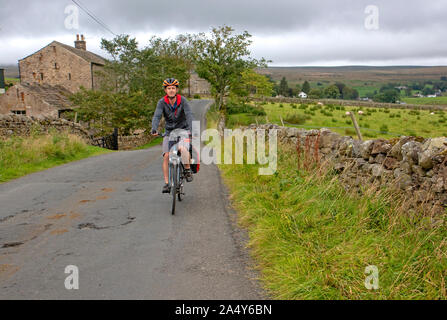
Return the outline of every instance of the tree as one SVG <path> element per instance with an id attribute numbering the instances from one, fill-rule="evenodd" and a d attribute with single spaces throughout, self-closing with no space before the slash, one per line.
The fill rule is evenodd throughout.
<path id="1" fill-rule="evenodd" d="M 195 41 L 197 47 L 196 64 L 196 71 L 200 77 L 207 80 L 215 94 L 216 98 L 216 102 L 219 110 L 223 108 L 225 95 L 230 91 L 231 87 L 235 85 L 238 78 L 244 70 L 259 67 L 266 67 L 267 61 L 263 57 L 260 61 L 250 58 L 250 52 L 248 48 L 252 41 L 248 39 L 252 36 L 246 30 L 242 34 L 232 35 L 234 29 L 228 26 L 222 26 L 217 28 L 212 28 L 211 38 L 207 38 L 202 35 L 200 38 Z"/>
<path id="2" fill-rule="evenodd" d="M 310 83 L 309 85 L 308 81 L 306 81 L 304 83 L 303 82 L 302 91 L 306 93 L 307 95 L 310 91 Z"/>
<path id="3" fill-rule="evenodd" d="M 288 83 L 285 77 L 283 77 L 280 82 L 279 87 L 279 95 L 285 96 L 289 96 L 289 88 Z"/>
<path id="4" fill-rule="evenodd" d="M 435 90 L 432 88 L 427 86 L 422 90 L 422 94 L 426 96 L 429 95 L 431 95 L 435 93 Z"/>
<path id="5" fill-rule="evenodd" d="M 344 89 L 346 93 L 350 93 L 349 90 L 345 84 L 340 82 L 338 82 L 334 84 L 337 86 L 337 87 L 340 93 L 340 98 L 343 99 L 349 99 L 344 97 L 344 91 L 343 91 Z"/>
<path id="6" fill-rule="evenodd" d="M 323 94 L 323 93 L 320 89 L 314 88 L 315 89 L 311 89 L 308 96 L 311 99 L 318 99 L 322 98 Z"/>
<path id="7" fill-rule="evenodd" d="M 231 89 L 231 97 L 236 100 L 242 100 L 243 104 L 247 103 L 250 96 L 259 97 L 271 96 L 273 89 L 273 83 L 265 76 L 257 73 L 252 69 L 246 69 L 241 73 L 240 80 L 238 83 L 240 85 L 234 85 Z"/>
<path id="8" fill-rule="evenodd" d="M 150 119 L 155 109 L 156 104 L 160 97 L 164 95 L 162 84 L 164 78 L 175 76 L 181 83 L 185 83 L 189 76 L 187 56 L 179 40 L 164 40 L 156 38 L 152 38 L 148 46 L 140 50 L 135 39 L 125 35 L 120 35 L 111 40 L 102 39 L 101 48 L 107 51 L 112 56 L 112 60 L 106 62 L 103 71 L 97 75 L 101 78 L 99 90 L 90 90 L 82 89 L 70 98 L 79 108 L 77 109 L 80 120 L 88 121 L 103 134 L 108 133 L 116 127 L 126 134 L 135 129 L 150 128 Z"/>
<path id="9" fill-rule="evenodd" d="M 342 90 L 342 94 L 341 95 L 342 99 L 349 100 L 354 100 L 358 99 L 359 95 L 358 91 L 356 89 L 346 86 L 344 86 Z"/>
<path id="10" fill-rule="evenodd" d="M 390 89 L 386 90 L 382 93 L 376 94 L 373 99 L 373 100 L 378 102 L 395 103 L 400 99 L 400 93 L 397 91 L 393 89 Z"/>
<path id="11" fill-rule="evenodd" d="M 327 98 L 332 99 L 336 99 L 340 97 L 340 93 L 338 87 L 334 84 L 328 87 L 324 90 L 324 94 Z"/>

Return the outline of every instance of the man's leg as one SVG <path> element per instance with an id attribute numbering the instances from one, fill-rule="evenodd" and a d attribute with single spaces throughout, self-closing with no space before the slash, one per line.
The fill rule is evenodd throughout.
<path id="1" fill-rule="evenodd" d="M 169 174 L 168 170 L 169 162 L 169 154 L 170 153 L 166 152 L 163 157 L 163 163 L 162 165 L 164 177 L 165 183 L 167 184 L 169 183 L 168 178 L 168 174 Z"/>
<path id="2" fill-rule="evenodd" d="M 189 169 L 190 167 L 190 155 L 189 151 L 184 147 L 186 146 L 180 146 L 179 149 L 181 153 L 182 161 L 186 169 Z"/>
<path id="3" fill-rule="evenodd" d="M 165 184 L 162 189 L 162 193 L 169 193 L 169 185 L 168 187 L 169 182 L 168 177 L 169 179 L 169 156 L 168 141 L 168 137 L 164 137 L 163 142 L 162 151 L 163 161 L 162 168 L 164 176 Z"/>

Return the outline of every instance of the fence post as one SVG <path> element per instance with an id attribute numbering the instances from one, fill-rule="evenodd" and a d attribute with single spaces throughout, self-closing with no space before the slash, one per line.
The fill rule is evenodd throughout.
<path id="1" fill-rule="evenodd" d="M 355 117 L 353 113 L 354 112 L 349 112 L 350 115 L 354 125 L 356 131 L 359 139 L 361 141 L 363 141 L 359 126 L 358 125 Z"/>
<path id="2" fill-rule="evenodd" d="M 114 128 L 112 144 L 113 150 L 118 150 L 118 128 Z"/>

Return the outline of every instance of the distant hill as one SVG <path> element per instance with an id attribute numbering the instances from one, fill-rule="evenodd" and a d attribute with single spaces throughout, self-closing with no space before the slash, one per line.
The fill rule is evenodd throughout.
<path id="1" fill-rule="evenodd" d="M 422 80 L 439 80 L 443 76 L 447 76 L 447 66 L 437 66 L 433 67 L 423 66 L 389 66 L 383 67 L 361 66 L 344 66 L 340 67 L 271 67 L 258 69 L 259 73 L 271 75 L 274 80 L 278 81 L 284 76 L 289 83 L 295 83 L 304 82 L 305 80 L 314 82 L 318 81 L 325 82 L 332 82 L 339 81 L 350 82 L 354 81 L 357 82 L 361 81 L 370 82 L 404 82 Z"/>
<path id="2" fill-rule="evenodd" d="M 18 66 L 17 64 L 15 65 L 0 65 L 0 69 L 1 68 L 5 69 L 5 77 L 10 78 L 17 78 L 19 77 L 19 73 Z"/>

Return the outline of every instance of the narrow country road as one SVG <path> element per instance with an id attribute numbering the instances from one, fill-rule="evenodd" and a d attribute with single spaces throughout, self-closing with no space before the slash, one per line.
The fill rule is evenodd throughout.
<path id="1" fill-rule="evenodd" d="M 145 150 L 116 152 L 78 161 L 37 173 L 0 185 L 0 299 L 262 299 L 266 297 L 250 267 L 249 255 L 244 247 L 246 234 L 235 226 L 235 214 L 228 205 L 226 192 L 215 165 L 202 165 L 199 174 L 194 175 L 194 181 L 185 185 L 186 197 L 177 204 L 176 216 L 170 215 L 172 196 L 161 193 L 163 183 L 161 145 Z M 64 283 L 66 278 L 65 267 L 75 265 L 79 271 L 79 290 L 66 290 Z M 205 114 L 211 100 L 194 100 L 191 104 L 196 120 L 201 119 L 201 128 L 205 129 Z"/>

